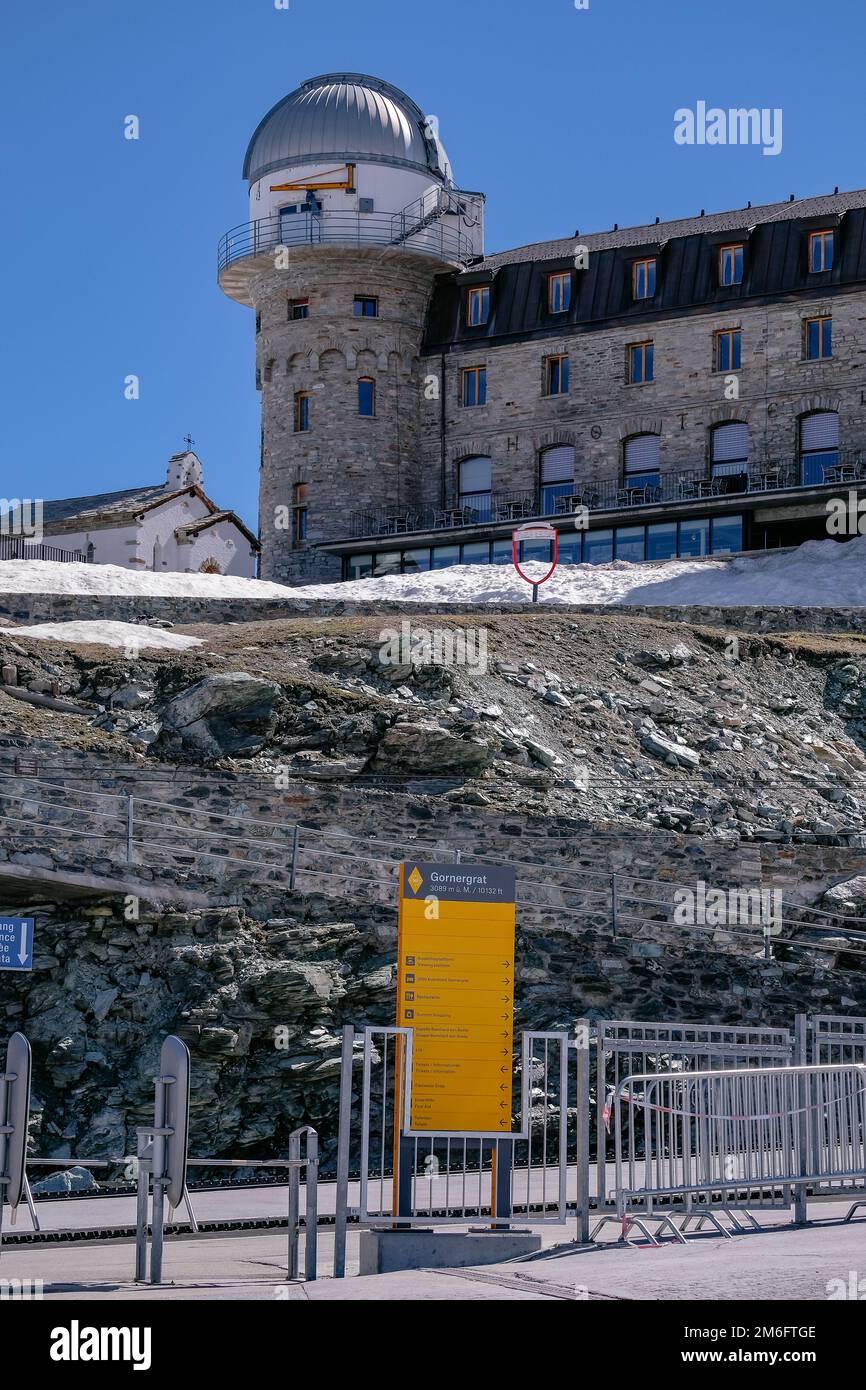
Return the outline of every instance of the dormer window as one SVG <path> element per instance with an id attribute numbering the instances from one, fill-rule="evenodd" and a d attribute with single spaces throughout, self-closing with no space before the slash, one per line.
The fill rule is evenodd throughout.
<path id="1" fill-rule="evenodd" d="M 743 279 L 744 259 L 744 247 L 742 243 L 721 246 L 719 254 L 719 282 L 721 286 L 741 285 Z"/>
<path id="2" fill-rule="evenodd" d="M 570 306 L 572 278 L 570 272 L 550 274 L 547 278 L 547 305 L 549 313 L 554 314 L 567 312 Z"/>
<path id="3" fill-rule="evenodd" d="M 832 268 L 834 253 L 834 230 L 820 230 L 809 234 L 808 252 L 809 273 L 818 273 Z"/>
<path id="4" fill-rule="evenodd" d="M 467 326 L 473 327 L 487 324 L 489 317 L 490 293 L 489 285 L 469 288 L 467 300 Z"/>
<path id="5" fill-rule="evenodd" d="M 632 295 L 634 300 L 650 299 L 654 296 L 656 288 L 656 259 L 652 257 L 635 261 L 632 266 Z"/>

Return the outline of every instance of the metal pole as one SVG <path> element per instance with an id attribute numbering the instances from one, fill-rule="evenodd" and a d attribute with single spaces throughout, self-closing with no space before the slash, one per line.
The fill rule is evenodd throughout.
<path id="1" fill-rule="evenodd" d="M 577 1239 L 582 1243 L 589 1242 L 589 1156 L 590 1134 L 590 1031 L 588 1019 L 579 1019 L 575 1024 L 576 1072 L 576 1169 Z M 602 1102 L 599 1098 L 598 1106 L 600 1115 Z M 598 1088 L 601 1097 L 601 1081 Z"/>
<path id="2" fill-rule="evenodd" d="M 131 794 L 127 794 L 127 832 L 126 863 L 133 863 L 134 815 L 134 796 Z"/>
<path id="3" fill-rule="evenodd" d="M 290 890 L 294 891 L 295 887 L 297 862 L 299 842 L 299 826 L 295 824 L 293 831 L 292 856 L 290 874 Z"/>
<path id="4" fill-rule="evenodd" d="M 288 1197 L 288 1246 L 287 1279 L 297 1279 L 299 1270 L 298 1249 L 299 1205 L 299 1169 L 296 1163 L 289 1170 Z M 289 1160 L 298 1160 L 300 1152 L 299 1139 L 297 1134 L 291 1134 L 289 1141 Z"/>
<path id="5" fill-rule="evenodd" d="M 154 1178 L 153 1185 L 152 1211 L 151 1275 L 150 1280 L 151 1284 L 161 1284 L 162 1268 L 164 1223 L 164 1178 Z"/>
<path id="6" fill-rule="evenodd" d="M 798 1090 L 798 1103 L 801 1113 L 798 1119 L 798 1156 L 800 1175 L 805 1176 L 809 1171 L 809 1125 L 810 1113 L 808 1109 L 810 1098 L 810 1089 L 808 1076 L 804 1072 L 800 1078 Z M 808 1019 L 806 1013 L 798 1013 L 795 1017 L 795 1045 L 794 1058 L 795 1066 L 807 1066 L 808 1034 Z M 794 1191 L 794 1223 L 800 1225 L 806 1225 L 808 1218 L 806 1184 L 799 1184 Z"/>
<path id="7" fill-rule="evenodd" d="M 315 1281 L 317 1273 L 317 1190 L 319 1161 L 318 1156 L 318 1136 L 314 1130 L 308 1129 L 306 1139 L 307 1161 L 305 1171 L 305 1277 L 308 1282 Z"/>
<path id="8" fill-rule="evenodd" d="M 146 1280 L 147 1266 L 147 1248 L 149 1165 L 143 1159 L 139 1159 L 137 1179 L 136 1226 L 135 1281 L 142 1282 Z"/>
<path id="9" fill-rule="evenodd" d="M 352 1072 L 354 1028 L 346 1024 L 343 1028 L 341 1062 L 336 1190 L 335 1233 L 333 1275 L 336 1279 L 345 1277 L 345 1267 L 348 1209 L 348 1183 L 351 1135 Z"/>

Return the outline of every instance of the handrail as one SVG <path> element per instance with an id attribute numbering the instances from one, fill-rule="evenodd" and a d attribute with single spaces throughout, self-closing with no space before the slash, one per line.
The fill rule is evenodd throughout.
<path id="1" fill-rule="evenodd" d="M 466 262 L 474 255 L 474 247 L 468 236 L 452 223 L 454 219 L 434 218 L 428 222 L 422 217 L 415 223 L 405 222 L 403 212 L 363 213 L 355 210 L 323 209 L 315 213 L 306 211 L 290 216 L 275 215 L 239 224 L 224 234 L 218 243 L 217 262 L 218 274 L 232 264 L 245 258 L 273 252 L 282 247 L 330 245 L 357 246 L 375 245 L 401 247 L 418 237 L 418 243 L 411 248 L 450 262 Z M 399 231 L 395 234 L 395 219 L 404 219 Z"/>

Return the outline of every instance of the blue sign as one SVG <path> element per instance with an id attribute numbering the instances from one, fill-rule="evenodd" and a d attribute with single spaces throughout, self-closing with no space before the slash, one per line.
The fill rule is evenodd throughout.
<path id="1" fill-rule="evenodd" d="M 32 969 L 33 956 L 34 918 L 18 918 L 0 917 L 0 970 L 28 971 Z"/>

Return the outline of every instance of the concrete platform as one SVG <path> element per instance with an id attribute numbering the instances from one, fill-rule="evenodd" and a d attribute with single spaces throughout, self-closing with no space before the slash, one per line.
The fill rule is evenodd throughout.
<path id="1" fill-rule="evenodd" d="M 359 1253 L 359 1274 L 369 1276 L 398 1271 L 463 1267 L 497 1264 L 536 1253 L 542 1248 L 542 1237 L 529 1231 L 476 1231 L 437 1229 L 414 1229 L 405 1231 L 385 1230 L 368 1230 L 360 1232 Z"/>

